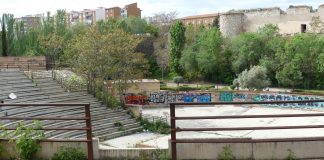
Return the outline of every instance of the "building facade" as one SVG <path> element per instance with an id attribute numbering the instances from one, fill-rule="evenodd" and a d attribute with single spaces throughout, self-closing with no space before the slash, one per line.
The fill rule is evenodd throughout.
<path id="1" fill-rule="evenodd" d="M 102 7 L 98 7 L 98 8 L 93 10 L 89 9 L 85 9 L 82 11 L 71 11 L 68 15 L 68 20 L 70 25 L 74 25 L 78 23 L 85 23 L 90 25 L 95 24 L 96 21 L 104 20 L 108 20 L 110 18 L 119 18 L 124 17 L 122 18 L 133 17 L 141 17 L 141 10 L 137 7 L 137 3 L 127 4 L 124 8 L 116 7 L 108 8 Z"/>
<path id="2" fill-rule="evenodd" d="M 121 8 L 119 7 L 111 7 L 113 8 L 109 8 L 105 9 L 105 18 L 106 20 L 110 18 L 120 18 L 121 16 Z"/>
<path id="3" fill-rule="evenodd" d="M 123 18 L 132 17 L 141 17 L 141 10 L 138 8 L 137 3 L 133 3 L 131 4 L 125 5 L 125 6 L 121 11 L 121 15 Z"/>
<path id="4" fill-rule="evenodd" d="M 28 15 L 20 18 L 16 18 L 15 21 L 15 25 L 19 23 L 23 23 L 24 27 L 23 29 L 24 29 L 23 31 L 25 32 L 29 30 L 30 28 L 34 28 L 35 27 L 41 23 L 42 16 L 40 15 Z"/>

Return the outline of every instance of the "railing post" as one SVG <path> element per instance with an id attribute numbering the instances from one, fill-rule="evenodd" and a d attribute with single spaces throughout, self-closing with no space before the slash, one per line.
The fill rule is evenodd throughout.
<path id="1" fill-rule="evenodd" d="M 170 115 L 171 131 L 171 148 L 172 160 L 176 160 L 177 159 L 177 155 L 176 142 L 175 143 L 176 139 L 176 130 L 175 132 L 176 127 L 175 112 L 175 104 L 170 104 Z"/>
<path id="2" fill-rule="evenodd" d="M 86 104 L 85 107 L 85 114 L 87 119 L 86 122 L 86 128 L 88 128 L 87 131 L 87 144 L 88 156 L 88 160 L 92 160 L 94 159 L 93 150 L 93 143 L 92 136 L 91 119 L 90 108 L 90 104 Z"/>

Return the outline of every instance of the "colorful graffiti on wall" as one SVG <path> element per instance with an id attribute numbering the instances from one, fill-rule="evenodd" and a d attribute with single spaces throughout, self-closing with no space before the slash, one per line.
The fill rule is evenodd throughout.
<path id="1" fill-rule="evenodd" d="M 136 104 L 143 105 L 148 104 L 148 97 L 145 95 L 129 95 L 125 96 L 126 105 L 127 104 Z"/>
<path id="2" fill-rule="evenodd" d="M 154 103 L 165 103 L 165 104 L 173 102 L 211 102 L 211 93 L 187 93 L 177 94 L 166 92 L 159 92 L 157 93 L 150 93 L 149 98 L 149 102 Z"/>
<path id="3" fill-rule="evenodd" d="M 174 102 L 211 102 L 211 93 L 180 93 L 162 92 L 153 92 L 155 93 L 150 93 L 149 96 L 143 95 L 129 95 L 125 96 L 126 105 L 127 104 L 138 104 L 143 105 L 151 103 L 166 104 Z"/>
<path id="4" fill-rule="evenodd" d="M 290 101 L 307 100 L 314 100 L 323 99 L 323 97 L 309 96 L 291 95 L 280 94 L 276 95 L 270 94 L 259 94 L 261 95 L 257 95 L 252 99 L 255 101 Z M 313 107 L 314 108 L 318 107 L 322 108 L 324 107 L 324 103 L 293 103 L 289 104 L 283 104 L 267 105 L 270 106 L 279 106 L 296 107 L 300 107 L 304 108 Z"/>
<path id="5" fill-rule="evenodd" d="M 219 100 L 225 102 L 240 101 L 246 101 L 247 97 L 247 95 L 240 93 L 225 92 L 221 92 L 219 98 Z"/>
<path id="6" fill-rule="evenodd" d="M 219 100 L 224 102 L 241 101 L 287 101 L 306 100 L 310 100 L 323 99 L 323 97 L 309 96 L 294 95 L 280 94 L 268 94 L 250 95 L 242 93 L 222 92 L 221 91 L 219 98 Z M 292 103 L 290 104 L 276 104 L 268 105 L 266 106 L 285 107 L 300 107 L 304 108 L 313 107 L 311 108 L 317 107 L 324 108 L 324 103 L 300 103 L 294 104 L 296 103 Z"/>

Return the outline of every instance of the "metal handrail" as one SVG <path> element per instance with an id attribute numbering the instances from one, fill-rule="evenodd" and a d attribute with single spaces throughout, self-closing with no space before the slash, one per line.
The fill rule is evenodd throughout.
<path id="1" fill-rule="evenodd" d="M 41 103 L 33 104 L 6 104 L 0 103 L 0 108 L 5 106 L 6 107 L 27 107 L 25 106 L 33 107 L 46 106 L 50 108 L 57 107 L 77 107 L 84 106 L 85 113 L 85 117 L 31 117 L 0 117 L 1 120 L 81 120 L 85 121 L 86 125 L 86 127 L 78 128 L 73 127 L 65 128 L 36 128 L 33 130 L 42 130 L 46 131 L 53 130 L 69 130 L 69 131 L 73 130 L 86 131 L 87 138 L 85 139 L 43 139 L 39 141 L 46 142 L 86 142 L 87 144 L 88 160 L 94 160 L 93 151 L 92 129 L 91 121 L 90 104 L 84 103 L 62 103 L 40 104 Z M 16 130 L 16 128 L 3 128 L 3 130 Z M 9 141 L 9 139 L 0 139 L 0 141 Z"/>
<path id="2" fill-rule="evenodd" d="M 185 106 L 199 107 L 203 106 L 207 107 L 213 105 L 239 105 L 270 104 L 285 104 L 289 103 L 306 104 L 310 104 L 315 103 L 324 102 L 324 99 L 319 99 L 315 100 L 291 101 L 267 101 L 233 102 L 214 102 L 202 103 L 198 102 L 190 103 L 183 102 L 177 103 L 170 103 L 170 112 L 171 134 L 171 143 L 172 159 L 175 160 L 177 159 L 177 151 L 176 144 L 179 143 L 252 143 L 275 142 L 282 142 L 305 141 L 323 141 L 324 137 L 320 137 L 288 138 L 266 139 L 253 139 L 249 138 L 233 139 L 216 139 L 186 140 L 177 140 L 176 133 L 182 131 L 222 131 L 245 130 L 262 130 L 285 129 L 297 129 L 320 128 L 324 128 L 324 125 L 313 125 L 291 126 L 281 126 L 259 127 L 242 127 L 204 128 L 182 128 L 176 127 L 176 120 L 186 120 L 209 119 L 235 119 L 258 118 L 271 118 L 275 117 L 279 118 L 292 117 L 307 117 L 324 116 L 324 113 L 302 114 L 290 114 L 268 115 L 249 115 L 227 116 L 194 116 L 180 117 L 176 117 L 175 112 L 175 108 L 180 105 Z"/>

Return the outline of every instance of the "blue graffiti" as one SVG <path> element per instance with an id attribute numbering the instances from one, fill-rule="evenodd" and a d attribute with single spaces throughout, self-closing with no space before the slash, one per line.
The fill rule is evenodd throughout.
<path id="1" fill-rule="evenodd" d="M 150 93 L 149 98 L 149 102 L 154 103 L 164 103 L 179 102 L 211 102 L 211 93 L 191 93 L 177 94 L 166 92 L 160 92 L 156 93 Z"/>
<path id="2" fill-rule="evenodd" d="M 312 97 L 308 96 L 290 95 L 270 95 L 262 94 L 264 95 L 259 95 L 255 96 L 253 100 L 256 101 L 293 101 L 310 100 L 317 100 L 324 99 L 323 97 Z M 276 104 L 271 104 L 265 106 L 279 107 L 283 107 L 298 108 L 324 108 L 324 103 L 316 102 L 312 102 L 308 103 L 294 103 Z"/>

